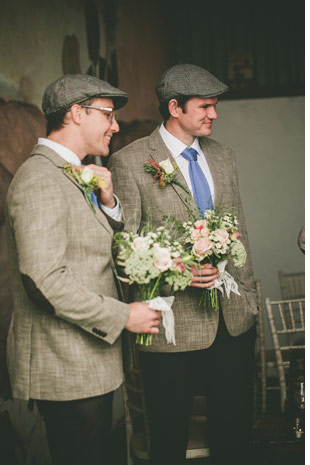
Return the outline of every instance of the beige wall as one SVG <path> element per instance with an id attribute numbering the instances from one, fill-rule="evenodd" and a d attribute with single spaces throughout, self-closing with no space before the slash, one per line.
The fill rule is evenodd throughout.
<path id="1" fill-rule="evenodd" d="M 281 297 L 277 274 L 279 270 L 291 272 L 304 270 L 304 257 L 297 245 L 297 237 L 305 218 L 304 163 L 304 107 L 305 101 L 304 97 L 275 98 L 220 102 L 218 106 L 219 117 L 214 127 L 213 137 L 234 148 L 237 158 L 240 187 L 249 233 L 255 277 L 262 280 L 262 289 L 264 297 L 269 296 L 272 300 Z"/>

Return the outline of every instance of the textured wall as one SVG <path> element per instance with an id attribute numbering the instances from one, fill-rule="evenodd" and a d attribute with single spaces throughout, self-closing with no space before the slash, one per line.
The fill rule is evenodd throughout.
<path id="1" fill-rule="evenodd" d="M 76 37 L 79 45 L 79 51 L 78 55 L 81 72 L 85 73 L 91 63 L 88 54 L 86 35 L 86 27 L 84 13 L 84 0 L 30 0 L 26 2 L 22 0 L 3 0 L 1 4 L 0 27 L 0 96 L 7 99 L 12 98 L 36 104 L 40 107 L 43 92 L 49 83 L 63 75 L 62 60 L 63 43 L 67 35 Z M 103 32 L 103 15 L 99 7 L 99 20 L 101 26 L 100 43 L 100 54 L 104 57 L 105 49 L 105 38 Z M 101 2 L 97 1 L 100 7 Z"/>

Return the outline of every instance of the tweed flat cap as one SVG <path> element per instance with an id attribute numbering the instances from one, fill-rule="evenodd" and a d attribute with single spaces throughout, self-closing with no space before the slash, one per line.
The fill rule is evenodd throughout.
<path id="1" fill-rule="evenodd" d="M 190 96 L 204 98 L 209 98 L 218 96 L 229 90 L 228 86 L 221 82 L 213 75 L 205 69 L 195 65 L 189 64 L 178 64 L 165 71 L 157 83 L 155 90 L 160 103 L 167 102 L 172 98 L 179 96 Z"/>
<path id="2" fill-rule="evenodd" d="M 42 101 L 42 109 L 46 116 L 56 112 L 67 108 L 69 109 L 73 104 L 82 102 L 93 97 L 104 98 L 110 98 L 113 100 L 116 110 L 122 107 L 128 102 L 128 94 L 114 87 L 107 82 L 90 75 L 82 74 L 68 74 L 56 80 L 47 87 L 44 93 Z"/>

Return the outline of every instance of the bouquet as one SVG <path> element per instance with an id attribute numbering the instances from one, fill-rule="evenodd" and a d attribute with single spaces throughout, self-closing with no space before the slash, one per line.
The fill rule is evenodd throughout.
<path id="1" fill-rule="evenodd" d="M 244 247 L 239 239 L 240 235 L 238 231 L 238 222 L 236 216 L 231 213 L 220 214 L 220 208 L 213 210 L 207 210 L 204 214 L 204 219 L 199 219 L 195 221 L 189 221 L 178 225 L 179 232 L 184 236 L 185 247 L 195 258 L 197 268 L 203 264 L 209 263 L 218 268 L 220 277 L 216 280 L 215 285 L 204 290 L 199 304 L 208 305 L 217 310 L 219 306 L 217 288 L 223 293 L 223 284 L 228 298 L 231 291 L 239 295 L 238 286 L 234 279 L 225 269 L 228 257 L 232 257 L 235 267 L 241 267 L 245 264 L 247 255 Z"/>
<path id="2" fill-rule="evenodd" d="M 191 256 L 178 241 L 172 240 L 169 231 L 163 226 L 153 230 L 149 223 L 142 230 L 140 234 L 121 232 L 115 233 L 115 243 L 118 248 L 117 264 L 123 267 L 126 277 L 118 277 L 122 281 L 131 284 L 135 283 L 138 287 L 141 298 L 141 300 L 149 303 L 150 307 L 159 310 L 164 310 L 163 315 L 163 325 L 166 331 L 166 340 L 175 344 L 174 329 L 174 320 L 171 308 L 174 297 L 160 298 L 164 287 L 168 284 L 173 291 L 184 290 L 191 282 L 192 278 L 191 271 L 191 267 L 194 263 Z M 152 345 L 152 335 L 148 334 L 137 334 L 136 343 L 144 345 Z M 155 304 L 159 303 L 159 307 Z"/>

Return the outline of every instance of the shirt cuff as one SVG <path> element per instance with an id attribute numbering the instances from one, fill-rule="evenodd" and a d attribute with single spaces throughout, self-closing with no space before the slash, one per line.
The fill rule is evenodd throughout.
<path id="1" fill-rule="evenodd" d="M 100 202 L 99 202 L 101 210 L 106 213 L 106 214 L 112 218 L 117 221 L 121 221 L 122 217 L 122 208 L 121 208 L 119 200 L 116 195 L 113 195 L 116 203 L 115 207 L 111 208 L 109 208 L 104 205 Z"/>

